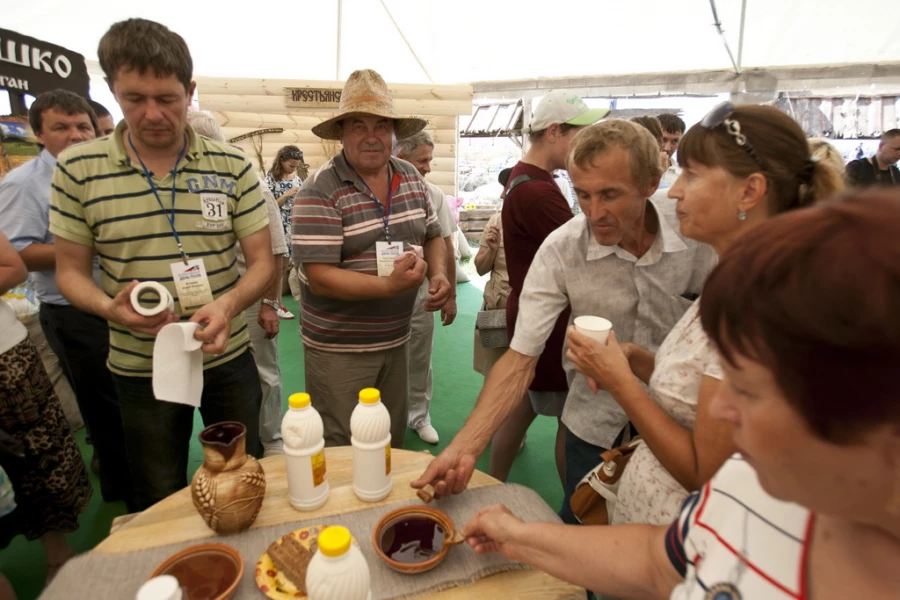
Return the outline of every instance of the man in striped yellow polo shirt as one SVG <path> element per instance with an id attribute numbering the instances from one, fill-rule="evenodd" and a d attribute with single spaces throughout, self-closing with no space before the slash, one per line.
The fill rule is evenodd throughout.
<path id="1" fill-rule="evenodd" d="M 233 419 L 247 425 L 247 451 L 255 454 L 259 451 L 258 419 L 261 394 L 257 370 L 249 350 L 249 338 L 242 311 L 259 299 L 274 275 L 267 214 L 251 164 L 235 149 L 196 135 L 186 123 L 187 108 L 196 86 L 192 79 L 192 59 L 183 38 L 159 24 L 139 18 L 114 24 L 101 40 L 98 55 L 111 89 L 125 116 L 112 136 L 72 147 L 60 155 L 53 183 L 50 230 L 56 237 L 57 279 L 61 291 L 73 305 L 104 318 L 110 323 L 110 352 L 108 362 L 120 397 L 127 452 L 139 506 L 143 509 L 186 486 L 187 455 L 193 420 L 192 406 L 155 400 L 152 388 L 152 354 L 156 335 L 163 326 L 183 318 L 202 324 L 195 337 L 204 343 L 204 387 L 200 410 L 206 424 Z M 140 316 L 130 304 L 130 292 L 139 281 L 160 281 L 176 299 L 175 308 L 152 317 Z M 190 306 L 174 279 L 181 265 L 202 266 L 208 280 L 207 299 Z M 234 243 L 239 242 L 247 260 L 247 274 L 238 278 Z M 95 252 L 100 258 L 102 290 L 91 279 L 91 260 Z"/>

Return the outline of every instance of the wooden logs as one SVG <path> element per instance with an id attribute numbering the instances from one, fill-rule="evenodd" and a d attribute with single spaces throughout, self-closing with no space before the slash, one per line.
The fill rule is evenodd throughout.
<path id="1" fill-rule="evenodd" d="M 271 127 L 281 127 L 287 130 L 291 129 L 310 130 L 314 126 L 331 117 L 335 113 L 307 113 L 298 111 L 288 114 L 283 111 L 277 114 L 228 110 L 224 111 L 212 110 L 201 100 L 201 109 L 213 111 L 213 115 L 222 127 L 241 127 L 251 129 L 257 129 Z M 449 130 L 456 131 L 457 116 L 424 116 L 429 123 L 428 130 Z"/>
<path id="2" fill-rule="evenodd" d="M 302 109 L 286 108 L 283 96 L 204 94 L 201 90 L 200 95 L 200 106 L 205 110 L 220 111 L 256 112 L 270 114 L 292 115 Z M 394 109 L 397 114 L 403 116 L 428 115 L 441 115 L 454 116 L 471 114 L 472 110 L 471 101 L 443 101 L 423 99 L 394 99 Z"/>
<path id="3" fill-rule="evenodd" d="M 198 91 L 202 94 L 218 94 L 284 97 L 284 88 L 328 89 L 341 90 L 341 85 L 333 81 L 297 80 L 281 79 L 242 79 L 207 77 L 197 77 Z M 400 84 L 388 83 L 388 90 L 393 98 L 415 98 L 442 101 L 467 102 L 471 107 L 473 92 L 471 85 L 442 85 L 438 86 L 425 84 Z"/>

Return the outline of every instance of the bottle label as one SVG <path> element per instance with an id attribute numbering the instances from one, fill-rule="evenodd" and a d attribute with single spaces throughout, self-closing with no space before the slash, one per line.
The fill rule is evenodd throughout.
<path id="1" fill-rule="evenodd" d="M 391 446 L 387 445 L 385 448 L 385 474 L 386 476 L 391 474 Z"/>
<path id="2" fill-rule="evenodd" d="M 313 481 L 314 487 L 317 487 L 325 481 L 326 477 L 326 467 L 325 454 L 324 449 L 311 457 L 311 461 L 313 474 Z"/>

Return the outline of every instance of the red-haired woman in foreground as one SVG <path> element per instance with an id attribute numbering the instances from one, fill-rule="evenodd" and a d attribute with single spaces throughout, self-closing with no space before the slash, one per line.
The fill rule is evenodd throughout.
<path id="1" fill-rule="evenodd" d="M 712 402 L 712 415 L 732 425 L 736 453 L 708 484 L 685 500 L 680 517 L 668 527 L 644 525 L 584 527 L 522 522 L 501 505 L 481 510 L 463 531 L 478 553 L 495 551 L 592 590 L 625 598 L 718 599 L 795 599 L 896 598 L 900 586 L 900 282 L 900 196 L 895 192 L 871 192 L 782 215 L 740 237 L 724 254 L 705 286 L 700 307 L 702 326 L 720 354 L 725 378 Z"/>

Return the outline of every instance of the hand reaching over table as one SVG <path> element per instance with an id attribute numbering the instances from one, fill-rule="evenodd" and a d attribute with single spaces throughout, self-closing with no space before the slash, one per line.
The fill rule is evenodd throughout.
<path id="1" fill-rule="evenodd" d="M 465 450 L 459 450 L 452 443 L 435 458 L 434 458 L 420 478 L 410 484 L 415 489 L 421 489 L 430 484 L 434 490 L 434 497 L 439 498 L 464 492 L 475 469 L 476 455 Z"/>
<path id="2" fill-rule="evenodd" d="M 510 559 L 517 560 L 516 556 L 520 555 L 517 546 L 519 539 L 523 539 L 521 532 L 525 527 L 525 523 L 517 517 L 504 505 L 498 504 L 479 510 L 475 515 L 462 529 L 462 533 L 467 539 L 467 543 L 479 554 L 500 553 Z"/>

